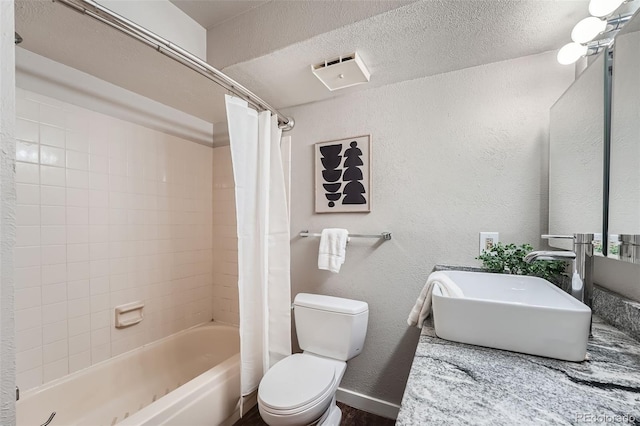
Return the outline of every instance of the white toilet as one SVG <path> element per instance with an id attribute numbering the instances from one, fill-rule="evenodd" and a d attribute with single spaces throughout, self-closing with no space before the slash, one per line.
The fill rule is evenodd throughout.
<path id="1" fill-rule="evenodd" d="M 302 354 L 294 354 L 276 363 L 263 377 L 258 390 L 258 403 L 261 416 L 266 423 L 273 426 L 295 426 L 306 425 L 339 426 L 342 414 L 335 402 L 335 393 L 346 369 L 346 361 L 356 356 L 362 351 L 368 323 L 368 304 L 365 302 L 328 296 L 300 293 L 294 299 L 294 312 L 297 335 Z"/>

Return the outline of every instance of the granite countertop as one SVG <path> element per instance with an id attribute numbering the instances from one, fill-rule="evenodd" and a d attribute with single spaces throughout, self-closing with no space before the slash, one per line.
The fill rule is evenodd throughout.
<path id="1" fill-rule="evenodd" d="M 448 341 L 438 338 L 431 322 L 426 322 L 422 330 L 397 420 L 396 425 L 441 425 L 463 424 L 486 425 L 535 425 L 539 424 L 570 425 L 586 423 L 609 424 L 640 424 L 640 342 L 594 316 L 592 334 L 587 348 L 588 360 L 579 363 L 564 361 Z"/>

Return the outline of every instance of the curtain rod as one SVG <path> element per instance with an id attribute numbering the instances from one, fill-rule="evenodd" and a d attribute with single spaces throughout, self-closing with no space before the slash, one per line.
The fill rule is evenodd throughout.
<path id="1" fill-rule="evenodd" d="M 294 120 L 290 117 L 286 117 L 273 107 L 242 85 L 194 55 L 165 39 L 118 14 L 91 0 L 53 0 L 73 9 L 78 12 L 91 17 L 143 43 L 170 58 L 195 71 L 237 96 L 245 100 L 253 107 L 261 111 L 268 110 L 277 117 L 279 127 L 284 131 L 290 131 L 294 126 Z"/>

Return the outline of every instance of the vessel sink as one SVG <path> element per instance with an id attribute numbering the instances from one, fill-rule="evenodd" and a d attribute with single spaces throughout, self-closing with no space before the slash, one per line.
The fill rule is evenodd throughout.
<path id="1" fill-rule="evenodd" d="M 546 280 L 528 276 L 459 271 L 442 271 L 465 293 L 463 298 L 445 297 L 437 285 L 433 288 L 432 307 L 435 330 L 438 337 L 447 340 L 529 354 L 570 361 L 584 361 L 590 328 L 591 314 L 590 308 Z"/>

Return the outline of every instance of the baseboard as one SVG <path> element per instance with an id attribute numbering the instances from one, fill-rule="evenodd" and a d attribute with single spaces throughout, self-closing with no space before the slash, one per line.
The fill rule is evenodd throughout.
<path id="1" fill-rule="evenodd" d="M 349 390 L 344 389 L 339 387 L 336 393 L 336 399 L 340 402 L 360 410 L 368 412 L 379 416 L 396 420 L 400 406 L 386 401 L 375 398 Z"/>

